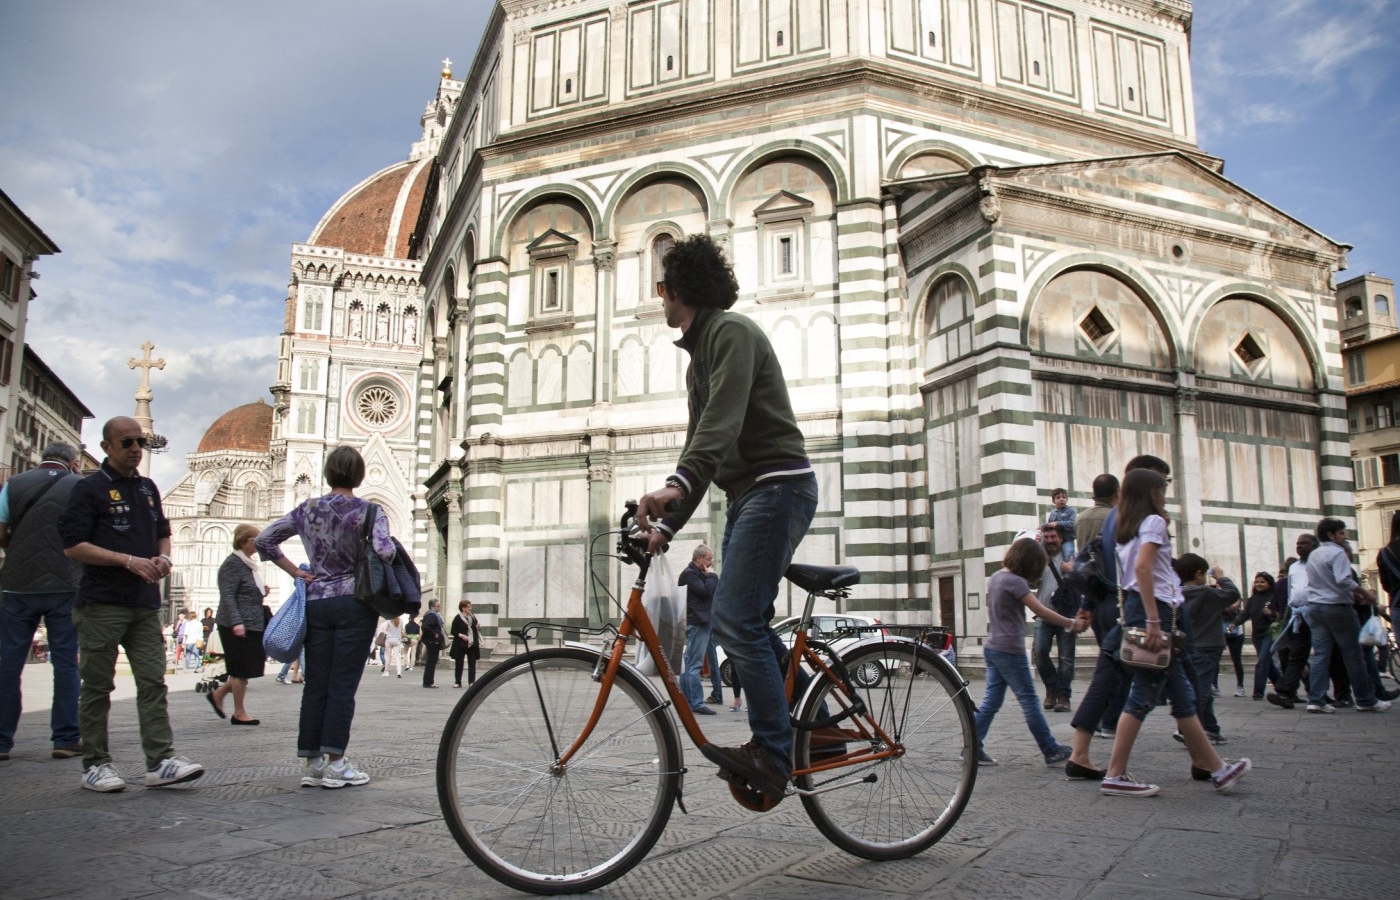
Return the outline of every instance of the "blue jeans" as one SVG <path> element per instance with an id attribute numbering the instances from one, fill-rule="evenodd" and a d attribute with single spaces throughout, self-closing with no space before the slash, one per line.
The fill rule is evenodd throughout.
<path id="1" fill-rule="evenodd" d="M 1068 699 L 1071 695 L 1071 687 L 1074 676 L 1076 635 L 1066 629 L 1038 619 L 1034 624 L 1032 652 L 1037 672 L 1049 695 Z M 1052 659 L 1052 645 L 1058 657 L 1058 662 Z"/>
<path id="2" fill-rule="evenodd" d="M 1196 716 L 1196 693 L 1188 678 L 1180 649 L 1174 647 L 1169 668 L 1163 672 L 1131 667 L 1132 680 L 1123 712 L 1141 721 L 1145 719 L 1148 713 L 1165 701 L 1169 702 L 1172 717 L 1179 720 Z M 1123 619 L 1126 626 L 1144 628 L 1146 617 L 1140 594 L 1135 591 L 1124 591 Z M 1184 607 L 1178 607 L 1174 615 L 1165 603 L 1158 602 L 1157 607 L 1161 619 L 1164 639 L 1170 639 L 1170 628 L 1173 618 L 1175 628 L 1189 633 Z"/>
<path id="3" fill-rule="evenodd" d="M 3 604 L 0 608 L 0 752 L 11 751 L 22 707 L 21 692 L 21 676 L 31 650 L 32 640 L 41 617 L 45 623 L 49 648 L 49 660 L 53 666 L 53 697 L 51 713 L 51 738 L 54 747 L 69 747 L 79 743 L 78 705 L 80 685 L 78 669 L 78 640 L 72 617 L 74 593 L 15 593 L 3 592 Z"/>
<path id="4" fill-rule="evenodd" d="M 1194 647 L 1190 652 L 1190 660 L 1195 673 L 1195 680 L 1193 686 L 1196 698 L 1197 713 L 1205 730 L 1210 733 L 1219 734 L 1221 729 L 1214 712 L 1214 697 L 1212 689 L 1220 670 L 1222 654 L 1225 648 L 1198 649 Z"/>
<path id="5" fill-rule="evenodd" d="M 1361 707 L 1374 705 L 1377 699 L 1372 681 L 1364 665 L 1359 645 L 1360 623 L 1355 610 L 1350 604 L 1327 604 L 1309 603 L 1306 614 L 1311 631 L 1312 654 L 1309 663 L 1309 704 L 1322 704 L 1327 692 L 1330 656 L 1335 652 L 1342 661 L 1351 682 L 1354 702 Z"/>
<path id="6" fill-rule="evenodd" d="M 324 754 L 343 755 L 348 744 L 355 707 L 355 695 L 365 668 L 365 649 L 373 640 L 378 618 L 372 609 L 355 601 L 349 594 L 336 597 L 308 600 L 306 605 L 307 631 L 304 651 L 306 666 L 300 716 L 297 750 L 298 757 L 313 758 Z"/>
<path id="7" fill-rule="evenodd" d="M 679 686 L 693 711 L 704 705 L 703 687 L 701 676 L 707 653 L 712 645 L 711 636 L 711 625 L 687 625 L 683 670 L 679 679 Z"/>
<path id="8" fill-rule="evenodd" d="M 987 670 L 987 680 L 983 699 L 975 714 L 979 748 L 983 743 L 995 715 L 1002 705 L 1008 685 L 1019 702 L 1028 727 L 1043 756 L 1048 757 L 1060 749 L 1041 710 L 1038 696 L 1034 687 L 1028 660 L 1024 652 L 1016 653 L 984 648 L 983 652 Z"/>
<path id="9" fill-rule="evenodd" d="M 785 772 L 790 772 L 793 736 L 783 677 L 774 645 L 782 646 L 769 623 L 767 612 L 777 595 L 780 582 L 814 516 L 819 496 L 815 476 L 755 486 L 728 509 L 721 551 L 725 567 L 717 585 L 712 608 L 712 624 L 715 637 L 726 650 L 748 695 L 749 721 L 753 742 L 768 749 L 775 765 Z"/>
<path id="10" fill-rule="evenodd" d="M 1257 659 L 1255 669 L 1253 687 L 1253 697 L 1257 699 L 1263 697 L 1268 683 L 1272 681 L 1276 684 L 1283 676 L 1275 663 L 1272 651 L 1275 639 L 1266 632 L 1252 635 L 1252 642 L 1256 652 Z"/>

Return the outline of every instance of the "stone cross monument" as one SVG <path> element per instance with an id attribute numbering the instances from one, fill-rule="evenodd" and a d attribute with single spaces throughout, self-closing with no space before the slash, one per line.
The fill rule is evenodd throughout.
<path id="1" fill-rule="evenodd" d="M 139 367 L 141 371 L 139 387 L 135 394 L 136 406 L 133 418 L 141 425 L 143 432 L 149 440 L 155 435 L 151 413 L 150 403 L 153 397 L 149 383 L 150 370 L 154 368 L 163 370 L 165 366 L 164 358 L 152 359 L 151 354 L 155 345 L 147 339 L 141 346 L 143 353 L 143 358 L 129 358 L 128 363 L 129 368 L 134 369 Z M 142 460 L 139 470 L 142 475 L 149 476 L 151 465 L 151 453 L 149 447 Z"/>

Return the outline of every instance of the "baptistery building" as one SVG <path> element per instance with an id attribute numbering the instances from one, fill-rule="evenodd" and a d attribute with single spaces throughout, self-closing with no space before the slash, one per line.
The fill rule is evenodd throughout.
<path id="1" fill-rule="evenodd" d="M 974 647 L 986 630 L 984 588 L 1014 534 L 1044 518 L 1056 487 L 1087 508 L 1093 478 L 1144 452 L 1170 460 L 1176 476 L 1169 496 L 1177 549 L 1201 552 L 1233 574 L 1275 569 L 1319 515 L 1351 516 L 1351 477 L 1332 285 L 1348 249 L 1238 186 L 1195 140 L 1187 0 L 506 0 L 495 5 L 476 54 L 459 79 L 445 69 L 410 159 L 377 173 L 346 195 L 294 253 L 271 446 L 273 491 L 286 503 L 317 489 L 324 449 L 344 440 L 363 446 L 374 473 L 365 493 L 383 502 L 448 606 L 468 595 L 494 639 L 527 620 L 593 623 L 618 611 L 592 602 L 594 583 L 618 593 L 631 579 L 594 536 L 614 525 L 624 502 L 660 485 L 684 442 L 686 358 L 663 320 L 654 282 L 673 242 L 703 232 L 726 248 L 742 286 L 736 310 L 761 322 L 776 346 L 821 487 L 820 509 L 798 559 L 860 566 L 864 574 L 846 609 L 900 622 L 941 622 Z M 681 561 L 697 541 L 720 546 L 726 499 L 714 491 L 672 550 Z M 802 600 L 785 587 L 777 608 L 785 616 Z"/>

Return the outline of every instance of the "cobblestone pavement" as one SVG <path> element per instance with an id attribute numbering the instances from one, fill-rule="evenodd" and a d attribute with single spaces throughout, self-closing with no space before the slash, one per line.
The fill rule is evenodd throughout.
<path id="1" fill-rule="evenodd" d="M 1162 711 L 1149 718 L 1134 754 L 1133 773 L 1164 787 L 1156 799 L 1103 798 L 1091 783 L 1072 782 L 1042 764 L 1014 702 L 1001 710 L 987 746 L 1002 765 L 982 770 L 970 807 L 944 841 L 912 860 L 875 864 L 850 857 L 825 842 L 793 799 L 764 815 L 743 810 L 688 743 L 687 816 L 676 810 L 658 846 L 636 870 L 594 895 L 606 898 L 717 898 L 902 897 L 1133 900 L 1188 898 L 1387 898 L 1400 896 L 1400 778 L 1397 773 L 1400 708 L 1380 716 L 1345 710 L 1329 717 L 1286 711 L 1228 694 L 1216 702 L 1231 756 L 1250 755 L 1256 768 L 1231 795 L 1189 780 L 1187 758 Z M 188 673 L 167 677 L 178 750 L 208 767 L 205 778 L 182 789 L 148 790 L 140 785 L 141 761 L 130 679 L 123 676 L 111 716 L 114 762 L 130 784 L 122 794 L 99 795 L 79 789 L 80 761 L 49 758 L 46 666 L 26 668 L 26 707 L 11 760 L 0 764 L 0 897 L 11 900 L 38 898 L 374 898 L 488 898 L 520 896 L 478 872 L 460 852 L 442 822 L 434 786 L 434 756 L 442 724 L 460 695 L 439 669 L 439 691 L 423 690 L 418 670 L 397 679 L 366 670 L 349 755 L 374 778 L 370 785 L 333 791 L 301 788 L 294 746 L 300 687 L 254 681 L 247 704 L 262 726 L 235 729 L 214 716 Z M 736 742 L 748 736 L 743 716 L 725 712 L 701 720 L 712 739 Z M 1057 738 L 1069 742 L 1068 714 L 1048 714 Z M 1108 742 L 1095 740 L 1095 761 L 1107 762 Z"/>

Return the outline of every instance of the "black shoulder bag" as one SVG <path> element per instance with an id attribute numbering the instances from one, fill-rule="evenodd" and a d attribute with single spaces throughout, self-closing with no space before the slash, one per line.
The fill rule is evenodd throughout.
<path id="1" fill-rule="evenodd" d="M 356 563 L 354 596 L 357 601 L 371 608 L 382 618 L 390 619 L 403 615 L 407 609 L 404 593 L 397 579 L 392 576 L 389 563 L 384 562 L 373 549 L 373 528 L 379 509 L 377 504 L 370 503 L 367 507 L 361 535 L 360 551 Z"/>

